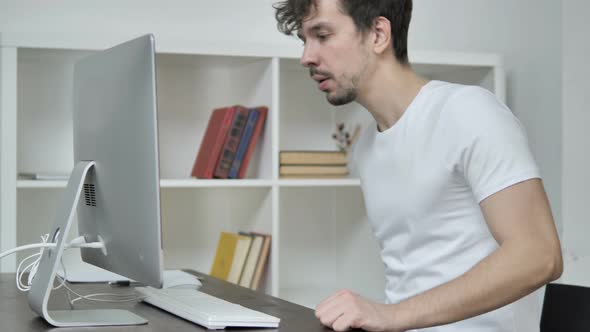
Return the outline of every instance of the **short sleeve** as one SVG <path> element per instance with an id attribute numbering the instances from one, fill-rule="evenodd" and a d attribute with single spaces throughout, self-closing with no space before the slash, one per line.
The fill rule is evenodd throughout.
<path id="1" fill-rule="evenodd" d="M 472 190 L 474 195 L 478 202 L 503 189 L 517 183 L 534 178 L 540 178 L 540 173 L 529 147 L 525 129 L 515 115 L 490 92 L 480 87 L 469 86 L 461 89 L 452 96 L 445 105 L 443 110 L 449 128 L 452 133 L 455 159 L 455 168 L 462 173 Z"/>

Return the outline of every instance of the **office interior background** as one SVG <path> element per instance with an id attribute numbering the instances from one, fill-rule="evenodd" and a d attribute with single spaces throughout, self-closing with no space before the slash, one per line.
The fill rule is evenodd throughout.
<path id="1" fill-rule="evenodd" d="M 506 103 L 525 125 L 533 152 L 540 166 L 562 241 L 565 263 L 565 270 L 560 282 L 590 286 L 590 224 L 588 215 L 590 180 L 590 132 L 586 129 L 590 121 L 590 103 L 588 78 L 590 74 L 590 46 L 588 42 L 590 2 L 582 0 L 415 0 L 413 17 L 409 35 L 410 61 L 413 50 L 496 53 L 503 57 L 507 80 Z M 102 35 L 126 37 L 150 32 L 159 37 L 227 44 L 265 44 L 272 48 L 295 47 L 301 43 L 277 32 L 272 5 L 275 0 L 215 0 L 131 1 L 104 0 L 95 2 L 65 1 L 0 0 L 0 34 L 34 34 L 42 32 L 44 36 L 72 35 L 81 38 Z"/>

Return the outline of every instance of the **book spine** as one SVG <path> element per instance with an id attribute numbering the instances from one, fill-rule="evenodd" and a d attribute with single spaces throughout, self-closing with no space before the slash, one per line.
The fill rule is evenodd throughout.
<path id="1" fill-rule="evenodd" d="M 219 279 L 226 280 L 230 272 L 230 269 L 233 263 L 236 248 L 238 240 L 238 235 L 226 232 L 221 232 L 219 238 L 215 255 L 211 269 L 210 275 Z"/>
<path id="2" fill-rule="evenodd" d="M 249 109 L 239 106 L 235 106 L 236 110 L 231 127 L 225 139 L 214 174 L 214 177 L 219 178 L 227 178 L 236 152 L 245 126 L 248 118 Z"/>
<path id="3" fill-rule="evenodd" d="M 255 108 L 259 111 L 259 118 L 258 120 L 247 149 L 240 169 L 238 177 L 240 178 L 244 178 L 248 167 L 249 161 L 253 153 L 258 139 L 262 131 L 268 111 L 268 107 L 263 106 Z"/>
<path id="4" fill-rule="evenodd" d="M 222 146 L 232 121 L 235 109 L 231 108 L 220 108 L 214 110 L 211 116 L 201 143 L 200 147 L 191 175 L 198 178 L 205 178 L 212 179 L 213 175 L 220 152 Z"/>
<path id="5" fill-rule="evenodd" d="M 266 267 L 270 249 L 271 243 L 271 235 L 267 234 L 254 233 L 260 235 L 264 237 L 264 242 L 262 246 L 261 252 L 256 266 L 253 278 L 251 283 L 250 288 L 254 290 L 258 290 L 260 286 L 263 275 L 266 270 Z"/>
<path id="6" fill-rule="evenodd" d="M 238 284 L 244 287 L 250 288 L 255 271 L 256 266 L 258 262 L 264 240 L 264 236 L 254 234 L 250 234 L 252 237 L 252 241 L 248 255 L 241 275 Z"/>
<path id="7" fill-rule="evenodd" d="M 279 156 L 280 164 L 285 165 L 346 165 L 348 161 L 345 153 L 336 151 L 281 151 Z"/>
<path id="8" fill-rule="evenodd" d="M 228 178 L 234 179 L 239 177 L 239 172 L 250 141 L 259 117 L 259 112 L 255 109 L 251 109 L 248 118 L 245 128 L 233 161 L 230 170 L 228 174 Z"/>
<path id="9" fill-rule="evenodd" d="M 348 168 L 345 166 L 322 166 L 288 165 L 281 165 L 279 168 L 280 175 L 348 175 Z"/>

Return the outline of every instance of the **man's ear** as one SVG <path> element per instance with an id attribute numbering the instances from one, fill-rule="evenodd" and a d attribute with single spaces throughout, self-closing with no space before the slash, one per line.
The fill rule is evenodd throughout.
<path id="1" fill-rule="evenodd" d="M 376 53 L 381 54 L 389 48 L 392 44 L 391 28 L 391 24 L 389 20 L 383 16 L 379 16 L 374 20 L 373 27 L 374 38 L 373 43 L 373 48 Z"/>

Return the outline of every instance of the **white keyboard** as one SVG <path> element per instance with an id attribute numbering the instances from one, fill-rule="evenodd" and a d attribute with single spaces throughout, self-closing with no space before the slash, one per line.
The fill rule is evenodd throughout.
<path id="1" fill-rule="evenodd" d="M 158 289 L 150 287 L 136 287 L 135 290 L 145 297 L 144 301 L 180 317 L 210 329 L 223 329 L 228 326 L 235 327 L 268 327 L 275 328 L 279 326 L 280 319 L 276 317 L 247 308 L 240 305 L 223 300 L 194 289 Z"/>

